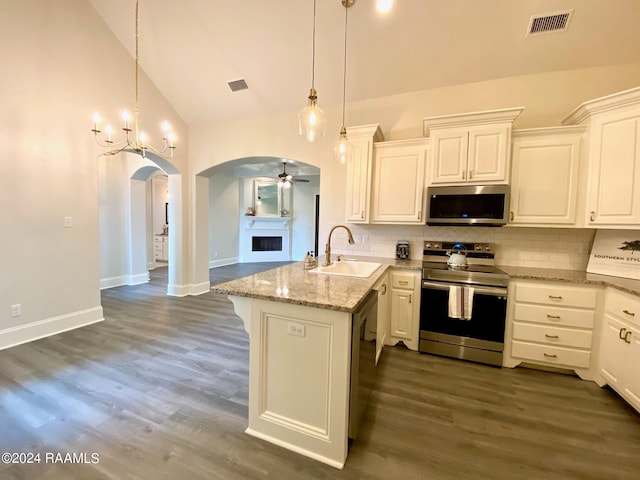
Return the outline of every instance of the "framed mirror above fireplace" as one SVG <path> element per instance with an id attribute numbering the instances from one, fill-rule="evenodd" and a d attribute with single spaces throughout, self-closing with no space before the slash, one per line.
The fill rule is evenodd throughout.
<path id="1" fill-rule="evenodd" d="M 272 179 L 260 179 L 254 181 L 254 195 L 255 215 L 261 217 L 282 217 L 291 215 L 291 189 L 278 188 L 278 180 Z"/>

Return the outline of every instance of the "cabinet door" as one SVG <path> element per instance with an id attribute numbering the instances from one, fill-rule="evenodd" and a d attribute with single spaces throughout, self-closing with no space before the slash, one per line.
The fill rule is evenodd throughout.
<path id="1" fill-rule="evenodd" d="M 512 173 L 511 178 L 511 207 L 510 224 L 575 224 L 580 154 L 579 155 L 580 137 L 576 135 L 567 135 L 542 138 L 516 138 L 513 142 Z"/>
<path id="2" fill-rule="evenodd" d="M 346 197 L 346 221 L 352 223 L 369 223 L 369 203 L 371 176 L 372 141 L 362 140 L 357 141 L 351 140 L 354 151 L 352 161 L 347 163 L 346 182 L 347 180 Z"/>
<path id="3" fill-rule="evenodd" d="M 464 128 L 452 129 L 435 129 L 431 134 L 430 155 L 431 173 L 430 184 L 455 183 L 466 182 L 468 149 L 468 129 Z"/>
<path id="4" fill-rule="evenodd" d="M 413 336 L 412 334 L 413 318 L 413 292 L 409 290 L 401 290 L 393 289 L 391 293 L 391 308 L 390 331 L 391 336 L 411 340 Z"/>
<path id="5" fill-rule="evenodd" d="M 624 377 L 624 391 L 626 397 L 633 406 L 640 411 L 640 329 L 628 326 L 625 336 L 627 340 L 626 349 L 626 355 L 624 361 L 625 368 Z"/>
<path id="6" fill-rule="evenodd" d="M 626 344 L 620 337 L 621 333 L 621 329 L 625 327 L 624 324 L 608 314 L 604 314 L 604 318 L 600 350 L 600 370 L 607 383 L 613 387 L 619 387 L 622 380 L 622 376 L 624 365 L 624 357 Z"/>
<path id="7" fill-rule="evenodd" d="M 374 165 L 374 177 L 372 201 L 372 223 L 420 224 L 424 222 L 423 211 L 426 140 L 407 142 L 389 142 L 385 144 L 375 144 Z"/>
<path id="8" fill-rule="evenodd" d="M 503 124 L 489 125 L 470 127 L 468 137 L 468 171 L 466 177 L 467 181 L 483 183 L 490 182 L 507 182 L 507 171 L 510 141 L 510 125 Z"/>
<path id="9" fill-rule="evenodd" d="M 610 115 L 605 118 L 594 119 L 591 130 L 591 140 L 588 201 L 587 205 L 589 225 L 632 225 L 637 226 L 640 221 L 640 115 L 636 113 Z"/>

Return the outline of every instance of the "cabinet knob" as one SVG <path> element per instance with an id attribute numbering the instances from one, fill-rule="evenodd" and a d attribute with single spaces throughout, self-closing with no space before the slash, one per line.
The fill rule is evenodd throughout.
<path id="1" fill-rule="evenodd" d="M 633 332 L 632 331 L 628 331 L 625 335 L 624 337 L 624 341 L 629 344 L 632 342 L 627 338 L 632 335 Z"/>
<path id="2" fill-rule="evenodd" d="M 591 222 L 594 222 L 595 220 L 595 212 L 593 211 L 590 212 L 590 217 L 589 217 Z"/>
<path id="3" fill-rule="evenodd" d="M 619 332 L 619 338 L 626 341 L 626 336 L 625 332 L 627 331 L 626 328 L 621 328 Z"/>
<path id="4" fill-rule="evenodd" d="M 627 315 L 631 316 L 635 316 L 635 313 L 633 312 L 627 311 L 629 310 L 624 309 L 623 312 L 624 313 Z"/>

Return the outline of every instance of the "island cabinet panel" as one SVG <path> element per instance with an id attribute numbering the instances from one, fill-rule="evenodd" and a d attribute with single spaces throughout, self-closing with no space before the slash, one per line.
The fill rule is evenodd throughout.
<path id="1" fill-rule="evenodd" d="M 600 372 L 604 380 L 636 409 L 640 412 L 640 298 L 608 288 L 606 294 L 604 320 L 601 335 L 602 339 L 600 347 Z"/>
<path id="2" fill-rule="evenodd" d="M 249 416 L 247 433 L 341 469 L 346 459 L 348 448 L 348 426 L 349 414 L 352 314 L 348 313 L 279 302 L 231 296 L 236 312 L 242 316 L 250 336 L 249 383 Z"/>
<path id="3" fill-rule="evenodd" d="M 507 329 L 505 337 L 505 352 L 503 366 L 514 367 L 523 362 L 539 365 L 573 370 L 583 379 L 594 380 L 597 376 L 596 356 L 593 352 L 594 344 L 594 330 L 602 291 L 597 287 L 572 285 L 558 282 L 517 280 L 511 282 L 509 289 L 509 302 L 507 318 Z"/>

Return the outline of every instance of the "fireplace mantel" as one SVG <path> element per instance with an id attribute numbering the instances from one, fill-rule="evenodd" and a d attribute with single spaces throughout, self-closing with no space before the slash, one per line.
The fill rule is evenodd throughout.
<path id="1" fill-rule="evenodd" d="M 291 258 L 291 226 L 290 228 L 291 217 L 261 216 L 244 216 L 241 224 L 240 235 L 240 262 L 257 262 L 280 261 L 289 261 Z M 278 237 L 282 239 L 282 250 L 276 251 L 271 251 L 253 250 L 254 243 L 253 237 Z"/>

